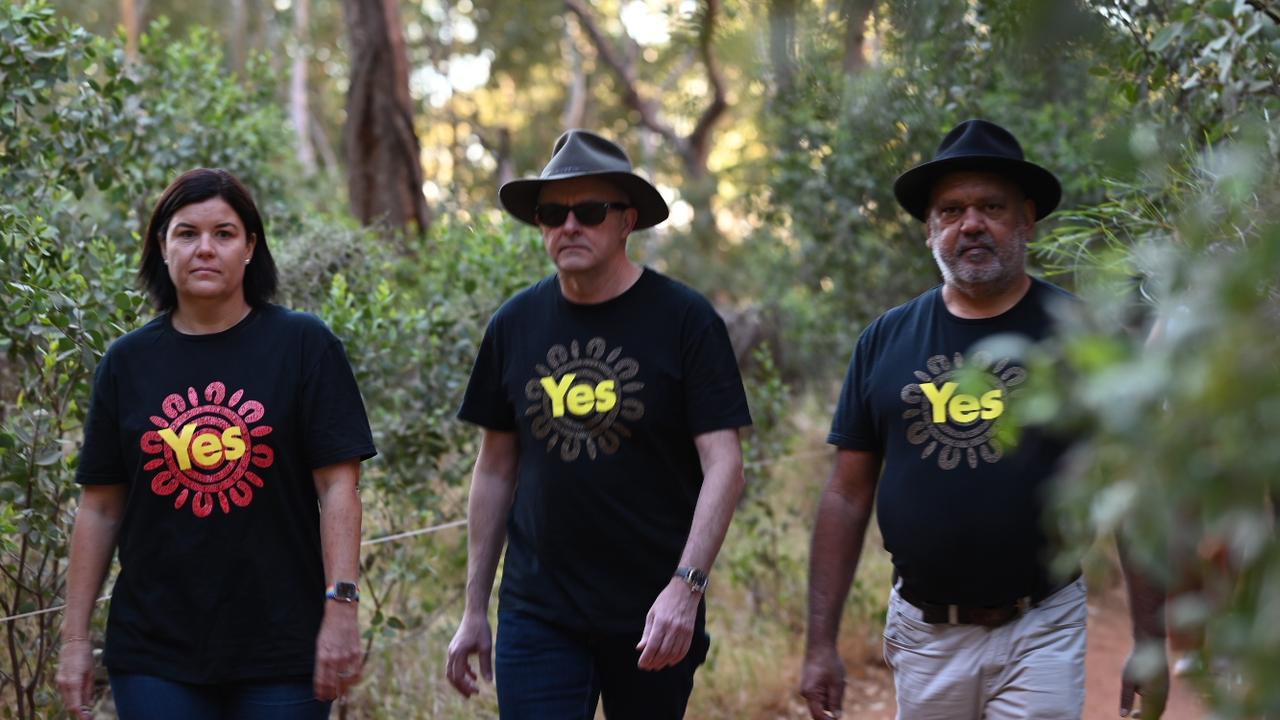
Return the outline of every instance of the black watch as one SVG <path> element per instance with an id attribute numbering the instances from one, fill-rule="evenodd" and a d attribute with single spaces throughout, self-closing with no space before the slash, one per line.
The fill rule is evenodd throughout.
<path id="1" fill-rule="evenodd" d="M 355 603 L 359 601 L 359 594 L 356 584 L 351 582 L 339 581 L 326 590 L 326 599 L 333 600 L 345 603 Z"/>
<path id="2" fill-rule="evenodd" d="M 688 585 L 690 592 L 705 593 L 709 580 L 709 576 L 707 572 L 693 567 L 682 567 L 676 569 L 673 576 L 681 579 Z"/>

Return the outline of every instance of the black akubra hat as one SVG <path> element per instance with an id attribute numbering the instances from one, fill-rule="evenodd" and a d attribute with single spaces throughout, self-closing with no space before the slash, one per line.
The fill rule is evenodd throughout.
<path id="1" fill-rule="evenodd" d="M 513 180 L 502 185 L 498 196 L 504 208 L 519 220 L 536 226 L 535 210 L 541 188 L 548 182 L 591 176 L 609 180 L 627 195 L 630 203 L 638 211 L 637 230 L 657 225 L 668 217 L 669 209 L 663 198 L 654 186 L 633 172 L 631 163 L 625 152 L 616 144 L 591 132 L 575 129 L 564 133 L 555 143 L 552 158 L 538 177 Z"/>
<path id="2" fill-rule="evenodd" d="M 925 221 L 932 188 L 939 178 L 947 173 L 964 170 L 989 172 L 1005 176 L 1017 184 L 1035 204 L 1037 221 L 1056 209 L 1061 197 L 1061 187 L 1057 178 L 1049 171 L 1024 159 L 1022 148 L 1015 137 L 1004 128 L 986 120 L 969 120 L 956 125 L 941 142 L 933 160 L 921 164 L 900 175 L 894 183 L 894 193 L 900 205 L 921 222 Z"/>

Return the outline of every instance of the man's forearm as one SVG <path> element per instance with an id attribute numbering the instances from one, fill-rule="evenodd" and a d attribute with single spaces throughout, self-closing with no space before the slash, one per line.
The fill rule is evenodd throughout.
<path id="1" fill-rule="evenodd" d="M 820 644 L 834 645 L 837 638 L 842 610 L 855 574 L 871 513 L 864 505 L 828 488 L 821 498 L 813 535 L 810 560 L 808 642 L 811 647 Z"/>
<path id="2" fill-rule="evenodd" d="M 842 609 L 855 573 L 872 513 L 881 464 L 880 454 L 868 451 L 837 450 L 832 472 L 820 501 L 813 537 L 810 559 L 808 646 L 814 648 L 823 645 L 834 647 L 837 637 Z"/>
<path id="3" fill-rule="evenodd" d="M 699 569 L 709 572 L 720 550 L 744 486 L 743 466 L 739 457 L 736 462 L 727 460 L 711 467 L 704 477 L 689 535 L 681 556 L 680 565 Z"/>
<path id="4" fill-rule="evenodd" d="M 1117 542 L 1122 569 L 1125 577 L 1135 640 L 1139 642 L 1153 640 L 1163 643 L 1166 633 L 1164 610 L 1166 595 L 1164 587 L 1149 574 L 1142 569 L 1129 553 L 1123 540 L 1119 538 Z"/>
<path id="5" fill-rule="evenodd" d="M 703 479 L 688 537 L 681 555 L 680 565 L 709 572 L 718 554 L 745 484 L 741 447 L 737 428 L 709 432 L 695 437 L 703 472 Z"/>
<path id="6" fill-rule="evenodd" d="M 487 613 L 489 600 L 496 574 L 497 565 L 506 536 L 506 520 L 514 495 L 514 483 L 503 477 L 476 469 L 469 498 L 468 529 L 468 574 L 466 588 L 466 607 L 468 612 Z"/>

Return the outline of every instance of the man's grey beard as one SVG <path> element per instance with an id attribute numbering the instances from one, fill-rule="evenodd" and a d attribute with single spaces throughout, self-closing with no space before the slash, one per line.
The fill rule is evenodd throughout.
<path id="1" fill-rule="evenodd" d="M 984 267 L 974 267 L 962 263 L 959 257 L 947 257 L 942 254 L 937 243 L 931 243 L 933 256 L 946 284 L 956 287 L 969 295 L 980 296 L 996 295 L 1013 286 L 1025 271 L 1027 231 L 1025 227 L 1020 227 L 1013 231 L 1012 242 L 999 249 L 991 236 L 985 233 L 980 238 L 956 243 L 955 251 L 971 249 L 975 244 L 986 246 L 993 254 L 997 262 Z"/>

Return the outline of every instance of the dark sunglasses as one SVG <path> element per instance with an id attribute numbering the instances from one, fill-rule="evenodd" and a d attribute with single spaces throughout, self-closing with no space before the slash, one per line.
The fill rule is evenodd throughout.
<path id="1" fill-rule="evenodd" d="M 535 209 L 535 218 L 537 222 L 548 227 L 560 227 L 567 219 L 569 212 L 572 211 L 578 222 L 585 226 L 595 226 L 601 224 L 605 219 L 609 210 L 616 209 L 621 210 L 630 209 L 630 205 L 625 203 L 609 202 L 582 202 L 571 206 L 553 203 L 537 205 Z"/>

